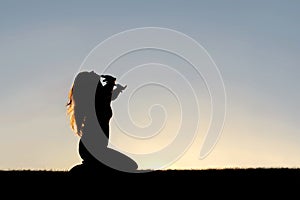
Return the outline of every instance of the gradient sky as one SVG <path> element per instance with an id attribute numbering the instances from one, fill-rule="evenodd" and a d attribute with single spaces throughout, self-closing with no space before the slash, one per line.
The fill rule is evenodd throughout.
<path id="1" fill-rule="evenodd" d="M 199 160 L 200 145 L 203 140 L 203 135 L 199 134 L 192 146 L 183 157 L 173 164 L 170 168 L 191 168 L 196 169 L 234 167 L 300 167 L 300 92 L 300 64 L 299 60 L 300 50 L 300 12 L 300 2 L 295 0 L 280 1 L 275 0 L 255 1 L 236 0 L 220 1 L 134 1 L 6 1 L 0 0 L 0 45 L 1 87 L 0 100 L 1 120 L 0 133 L 2 137 L 0 141 L 0 169 L 45 169 L 66 170 L 81 161 L 77 151 L 78 138 L 70 129 L 65 111 L 68 91 L 77 72 L 86 55 L 99 43 L 112 35 L 128 29 L 151 26 L 169 28 L 185 33 L 200 43 L 210 54 L 221 72 L 227 92 L 227 115 L 222 135 L 212 152 L 204 160 Z M 148 168 L 147 163 L 142 163 L 141 166 Z"/>

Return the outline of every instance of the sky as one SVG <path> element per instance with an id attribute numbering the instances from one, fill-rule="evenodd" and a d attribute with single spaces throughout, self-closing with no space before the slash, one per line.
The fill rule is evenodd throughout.
<path id="1" fill-rule="evenodd" d="M 101 42 L 114 35 L 127 30 L 146 27 L 159 27 L 183 33 L 198 42 L 210 55 L 220 72 L 226 90 L 226 116 L 224 126 L 219 138 L 210 153 L 205 158 L 199 159 L 200 150 L 208 128 L 211 115 L 209 94 L 202 79 L 191 79 L 190 86 L 195 90 L 201 116 L 201 121 L 192 144 L 177 160 L 165 167 L 175 169 L 195 169 L 241 167 L 300 167 L 300 99 L 299 58 L 300 48 L 299 1 L 293 0 L 281 1 L 277 0 L 253 1 L 240 0 L 184 1 L 173 0 L 155 1 L 36 1 L 1 1 L 0 12 L 0 85 L 1 113 L 0 170 L 24 169 L 67 170 L 82 161 L 77 152 L 79 138 L 70 129 L 66 111 L 67 95 L 76 74 L 87 66 L 82 66 L 87 55 Z M 189 131 L 189 122 L 196 118 L 194 114 L 184 116 L 176 108 L 176 94 L 181 98 L 180 103 L 191 105 L 186 107 L 193 113 L 193 101 L 188 98 L 192 94 L 180 86 L 171 88 L 171 93 L 166 93 L 163 87 L 150 87 L 144 87 L 145 93 L 132 93 L 127 89 L 112 105 L 115 117 L 111 123 L 112 140 L 122 148 L 134 153 L 148 153 L 164 147 L 171 142 L 180 126 L 180 117 L 185 120 L 184 125 Z M 188 67 L 182 68 L 185 64 L 177 58 L 168 53 L 154 50 L 146 50 L 125 56 L 116 65 L 138 65 L 156 62 L 181 67 L 180 74 L 191 78 L 194 74 Z M 135 70 L 125 78 L 119 80 L 123 84 L 128 84 L 128 88 L 142 84 L 145 80 L 150 81 L 153 73 L 153 81 L 162 80 L 171 83 L 178 81 L 178 75 L 174 72 L 162 73 L 166 68 L 152 63 Z M 153 131 L 157 130 L 166 119 L 162 136 L 156 138 L 155 142 L 150 139 L 131 143 L 125 147 L 122 135 L 117 129 L 118 123 L 129 132 L 134 129 L 132 125 L 146 126 L 154 121 Z M 137 160 L 140 168 L 150 168 L 164 163 L 165 157 L 157 155 L 149 160 Z M 129 102 L 130 116 L 122 106 L 131 94 L 133 100 Z M 160 107 L 154 107 L 148 115 L 152 104 L 166 104 L 165 111 Z M 116 70 L 112 70 L 119 78 L 123 75 Z M 151 135 L 152 128 L 143 133 Z M 101 60 L 101 55 L 95 54 L 97 58 Z M 87 64 L 95 62 L 88 59 Z M 204 59 L 205 53 L 201 51 Z"/>

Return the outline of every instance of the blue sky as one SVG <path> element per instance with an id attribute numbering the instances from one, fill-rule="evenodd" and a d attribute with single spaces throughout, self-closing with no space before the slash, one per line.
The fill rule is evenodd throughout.
<path id="1" fill-rule="evenodd" d="M 241 167 L 259 166 L 264 167 L 277 166 L 299 167 L 300 140 L 299 123 L 300 81 L 298 77 L 300 73 L 299 63 L 300 41 L 299 11 L 300 3 L 292 0 L 284 1 L 242 1 L 153 1 L 149 2 L 139 1 L 1 1 L 0 12 L 0 30 L 1 102 L 0 106 L 1 114 L 0 169 L 28 168 L 33 169 L 67 169 L 81 160 L 76 152 L 78 139 L 69 128 L 65 113 L 65 105 L 69 88 L 85 56 L 99 43 L 112 35 L 128 29 L 152 26 L 173 29 L 188 35 L 204 46 L 216 63 L 222 75 L 226 88 L 228 101 L 226 122 L 221 138 L 210 155 L 203 160 L 198 160 L 199 146 L 204 137 L 199 137 L 189 151 L 172 166 L 178 168 Z"/>

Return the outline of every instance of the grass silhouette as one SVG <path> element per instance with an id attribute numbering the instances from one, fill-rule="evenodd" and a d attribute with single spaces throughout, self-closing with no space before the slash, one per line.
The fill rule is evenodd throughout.
<path id="1" fill-rule="evenodd" d="M 300 168 L 225 168 L 223 169 L 207 169 L 197 170 L 193 169 L 175 170 L 168 170 L 142 171 L 142 170 L 138 173 L 128 173 L 115 170 L 109 171 L 100 172 L 99 175 L 104 176 L 116 175 L 121 176 L 135 176 L 150 177 L 155 176 L 164 177 L 183 176 L 206 177 L 217 177 L 215 176 L 224 177 L 253 177 L 257 176 L 264 177 L 268 176 L 283 177 L 300 177 Z M 37 177 L 42 176 L 47 177 L 64 177 L 79 176 L 77 175 L 71 175 L 68 170 L 64 171 L 54 170 L 32 170 L 29 169 L 25 170 L 0 170 L 0 177 L 27 177 L 25 176 Z M 96 174 L 92 172 L 89 174 L 83 174 L 83 176 L 87 176 L 91 175 L 95 176 L 99 174 Z"/>

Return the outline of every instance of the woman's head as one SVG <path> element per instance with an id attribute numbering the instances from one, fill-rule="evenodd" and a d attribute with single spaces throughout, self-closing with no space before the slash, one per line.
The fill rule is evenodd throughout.
<path id="1" fill-rule="evenodd" d="M 116 85 L 115 84 L 116 78 L 112 76 L 108 75 L 101 75 L 102 79 L 103 77 L 103 82 L 110 84 Z"/>
<path id="2" fill-rule="evenodd" d="M 74 80 L 68 96 L 67 111 L 68 116 L 69 114 L 71 128 L 77 135 L 82 136 L 82 130 L 84 126 L 84 123 L 88 117 L 89 113 L 93 111 L 93 103 L 97 86 L 100 82 L 100 76 L 92 71 L 90 72 L 82 72 L 78 73 Z"/>

